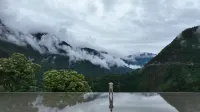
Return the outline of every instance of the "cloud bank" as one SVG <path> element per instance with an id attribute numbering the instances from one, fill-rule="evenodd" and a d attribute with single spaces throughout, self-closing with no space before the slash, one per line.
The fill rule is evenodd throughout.
<path id="1" fill-rule="evenodd" d="M 169 43 L 184 29 L 199 24 L 200 4 L 200 0 L 175 0 L 171 1 L 165 0 L 118 0 L 95 0 L 97 1 L 89 0 L 50 0 L 52 1 L 44 0 L 1 0 L 1 19 L 4 18 L 7 25 L 11 27 L 19 30 L 31 32 L 42 31 L 46 31 L 53 32 L 62 29 L 63 32 L 65 29 L 68 35 L 74 35 L 67 40 L 73 39 L 78 40 L 82 42 L 93 44 L 94 46 L 99 47 L 106 49 L 111 52 L 114 50 L 114 53 L 120 55 L 120 54 L 127 55 L 140 51 L 143 52 L 148 52 L 157 53 L 165 46 Z M 66 40 L 66 37 L 62 37 L 62 38 Z"/>
<path id="2" fill-rule="evenodd" d="M 64 45 L 58 45 L 62 42 L 59 37 L 50 34 L 46 34 L 42 36 L 40 40 L 38 40 L 32 35 L 28 33 L 25 33 L 17 32 L 17 30 L 15 30 L 13 31 L 8 29 L 7 27 L 0 24 L 0 28 L 2 31 L 0 34 L 2 35 L 0 39 L 7 40 L 15 44 L 23 46 L 30 45 L 32 46 L 32 48 L 38 51 L 42 54 L 48 53 L 55 54 L 65 55 L 69 56 L 69 60 L 70 62 L 74 61 L 73 62 L 85 60 L 90 61 L 92 64 L 97 65 L 98 65 L 103 68 L 110 69 L 110 67 L 114 66 L 121 67 L 128 67 L 134 69 L 140 68 L 140 66 L 136 65 L 129 65 L 124 62 L 121 58 L 112 56 L 112 55 L 102 52 L 98 51 L 99 55 L 92 53 L 77 47 L 72 47 Z M 64 53 L 60 53 L 58 49 L 61 49 L 66 52 Z M 52 59 L 55 60 L 56 56 Z M 54 63 L 53 60 L 52 63 Z"/>
<path id="3" fill-rule="evenodd" d="M 186 28 L 198 25 L 200 21 L 200 0 L 147 0 L 95 0 L 44 0 L 0 0 L 0 19 L 10 28 L 24 33 L 47 32 L 53 34 L 61 40 L 67 41 L 70 45 L 78 47 L 87 47 L 102 51 L 106 51 L 113 55 L 120 57 L 135 54 L 133 53 L 144 52 L 157 53 L 174 39 L 180 32 Z M 36 49 L 40 50 L 37 45 L 34 44 L 36 40 L 30 40 L 27 36 L 20 40 L 27 41 Z M 55 38 L 50 39 L 48 35 L 40 44 L 50 45 Z M 10 40 L 19 44 L 19 38 L 16 38 L 11 35 L 7 35 Z M 92 61 L 92 63 L 100 63 L 105 67 L 113 64 L 107 64 L 103 61 L 99 62 L 98 59 Z M 79 53 L 77 54 L 70 50 L 70 54 L 76 54 L 80 59 L 80 55 L 87 55 L 84 53 Z M 119 58 L 117 64 L 118 65 L 122 65 L 126 66 Z M 113 59 L 106 55 L 106 60 L 112 61 Z M 50 51 L 56 52 L 53 47 Z"/>

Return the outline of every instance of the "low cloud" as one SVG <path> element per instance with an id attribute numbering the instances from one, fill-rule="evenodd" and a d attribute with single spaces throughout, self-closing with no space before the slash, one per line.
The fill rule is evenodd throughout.
<path id="1" fill-rule="evenodd" d="M 156 54 L 174 39 L 180 32 L 186 28 L 194 26 L 199 24 L 200 0 L 175 0 L 171 1 L 165 0 L 148 0 L 150 1 L 142 0 L 95 0 L 75 0 L 77 1 L 69 0 L 27 0 L 0 0 L 0 17 L 6 25 L 13 29 L 19 30 L 25 32 L 47 32 L 53 34 L 60 31 L 64 31 L 68 36 L 68 37 L 56 35 L 62 39 L 60 40 L 73 41 L 69 44 L 73 44 L 77 46 L 92 47 L 96 49 L 103 49 L 116 55 L 121 56 L 125 56 L 140 52 L 150 52 Z"/>
<path id="2" fill-rule="evenodd" d="M 7 35 L 10 41 L 24 45 L 24 41 L 30 44 L 35 49 L 41 52 L 46 51 L 39 46 L 44 45 L 49 48 L 50 52 L 57 53 L 56 49 L 51 45 L 55 40 L 66 41 L 75 48 L 82 47 L 86 47 L 108 52 L 111 56 L 105 55 L 103 59 L 91 55 L 75 49 L 69 50 L 69 55 L 76 60 L 89 60 L 94 64 L 100 65 L 107 68 L 112 65 L 123 66 L 130 66 L 123 62 L 119 57 L 122 57 L 140 52 L 148 52 L 156 54 L 174 39 L 180 32 L 186 28 L 194 26 L 199 24 L 200 0 L 175 0 L 171 1 L 163 0 L 162 1 L 158 0 L 138 0 L 134 1 L 130 0 L 112 0 L 108 1 L 104 0 L 75 0 L 77 1 L 69 0 L 27 0 L 0 0 L 0 18 L 4 24 L 14 31 L 19 31 L 24 33 L 26 35 L 13 37 L 13 35 Z M 39 42 L 30 38 L 30 33 L 35 33 L 38 32 L 44 32 L 55 35 L 57 38 L 47 35 Z M 112 58 L 113 54 L 116 58 Z"/>
<path id="3" fill-rule="evenodd" d="M 97 65 L 103 68 L 110 69 L 110 67 L 114 66 L 121 67 L 128 67 L 134 69 L 140 67 L 140 66 L 126 64 L 123 60 L 118 57 L 115 57 L 111 55 L 99 52 L 100 56 L 96 55 L 95 55 L 84 50 L 82 50 L 78 47 L 74 46 L 73 47 L 65 46 L 59 46 L 59 44 L 62 40 L 61 41 L 59 37 L 49 34 L 43 35 L 41 39 L 39 41 L 31 35 L 26 33 L 17 32 L 16 30 L 14 31 L 13 31 L 2 26 L 1 29 L 6 29 L 11 32 L 3 32 L 0 34 L 4 34 L 6 39 L 11 42 L 18 45 L 24 46 L 28 45 L 27 44 L 32 46 L 32 48 L 38 51 L 42 54 L 47 53 L 46 49 L 44 48 L 48 48 L 48 53 L 55 54 L 60 54 L 57 48 L 59 48 L 67 52 L 67 54 L 61 54 L 69 56 L 69 61 L 72 62 L 72 61 L 74 62 L 86 60 L 91 62 L 92 64 Z M 68 36 L 63 33 L 59 34 L 61 35 L 64 36 Z M 12 32 L 14 33 L 9 33 Z"/>

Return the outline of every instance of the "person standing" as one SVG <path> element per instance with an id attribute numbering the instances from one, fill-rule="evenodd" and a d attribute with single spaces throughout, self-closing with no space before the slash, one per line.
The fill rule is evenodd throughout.
<path id="1" fill-rule="evenodd" d="M 112 92 L 113 94 L 113 84 L 111 80 L 109 83 L 109 93 Z"/>

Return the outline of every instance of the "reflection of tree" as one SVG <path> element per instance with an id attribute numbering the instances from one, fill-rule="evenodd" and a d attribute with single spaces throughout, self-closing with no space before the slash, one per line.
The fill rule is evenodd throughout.
<path id="1" fill-rule="evenodd" d="M 37 97 L 37 93 L 1 93 L 0 96 L 0 112 L 36 112 L 36 109 L 34 108 L 32 108 L 32 103 L 35 99 Z"/>
<path id="2" fill-rule="evenodd" d="M 45 106 L 52 107 L 56 107 L 60 109 L 62 109 L 66 107 L 66 106 L 70 106 L 74 105 L 78 103 L 84 102 L 84 96 L 83 98 L 84 93 L 42 93 L 44 94 L 40 94 L 43 98 L 43 103 Z"/>
<path id="3" fill-rule="evenodd" d="M 0 112 L 37 112 L 37 108 L 33 106 L 33 102 L 35 102 L 38 97 L 41 96 L 40 98 L 43 98 L 42 103 L 41 101 L 42 105 L 43 105 L 47 107 L 54 107 L 60 109 L 62 109 L 66 107 L 67 106 L 71 106 L 85 101 L 83 95 L 85 94 L 83 93 L 1 93 L 0 96 Z"/>

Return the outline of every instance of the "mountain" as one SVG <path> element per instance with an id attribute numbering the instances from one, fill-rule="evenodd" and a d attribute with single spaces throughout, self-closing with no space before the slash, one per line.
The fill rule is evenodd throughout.
<path id="1" fill-rule="evenodd" d="M 139 87 L 143 89 L 143 91 L 196 91 L 200 91 L 200 86 L 199 88 L 200 80 L 200 48 L 200 33 L 199 26 L 194 26 L 196 27 L 189 28 L 183 31 L 168 45 L 156 56 L 145 65 L 141 70 L 141 75 Z"/>
<path id="2" fill-rule="evenodd" d="M 152 53 L 142 52 L 144 53 L 133 54 L 135 55 L 130 55 L 126 57 L 123 58 L 124 61 L 129 64 L 137 65 L 142 67 L 146 64 L 153 58 L 157 55 Z"/>
<path id="3" fill-rule="evenodd" d="M 139 56 L 137 56 L 137 60 L 130 60 L 132 59 L 126 60 L 115 57 L 106 52 L 102 51 L 98 51 L 94 49 L 85 47 L 85 48 L 74 47 L 65 41 L 60 40 L 59 38 L 54 35 L 50 34 L 46 32 L 40 32 L 28 34 L 17 31 L 14 31 L 9 28 L 0 21 L 0 58 L 9 56 L 13 53 L 18 52 L 16 53 L 21 53 L 23 54 L 30 59 L 35 63 L 42 65 L 41 72 L 37 75 L 39 79 L 42 75 L 39 75 L 45 71 L 52 69 L 70 69 L 75 70 L 85 75 L 92 75 L 94 76 L 99 75 L 112 74 L 121 73 L 121 74 L 129 72 L 135 70 L 131 67 L 136 67 L 143 66 L 144 61 L 145 63 L 151 58 L 145 59 L 148 57 L 143 57 L 139 58 Z"/>
<path id="4" fill-rule="evenodd" d="M 179 34 L 171 43 L 161 50 L 161 52 L 157 55 L 152 54 L 154 57 L 146 64 L 141 68 L 129 73 L 115 75 L 105 76 L 94 78 L 88 78 L 88 79 L 93 91 L 99 91 L 103 92 L 107 91 L 107 84 L 111 79 L 115 85 L 114 91 L 123 92 L 200 92 L 200 57 L 200 34 L 199 25 L 191 28 L 186 29 Z"/>

